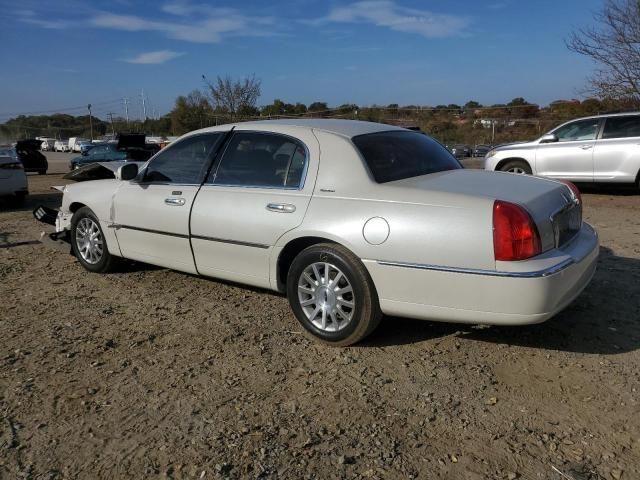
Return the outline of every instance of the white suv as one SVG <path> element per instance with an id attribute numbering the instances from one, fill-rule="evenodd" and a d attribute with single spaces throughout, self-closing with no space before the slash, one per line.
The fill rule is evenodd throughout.
<path id="1" fill-rule="evenodd" d="M 543 176 L 579 182 L 588 182 L 635 183 L 640 189 L 640 113 L 624 113 L 626 114 L 604 115 L 577 119 L 561 125 L 535 141 L 504 146 L 493 149 L 485 156 L 484 169 Z"/>

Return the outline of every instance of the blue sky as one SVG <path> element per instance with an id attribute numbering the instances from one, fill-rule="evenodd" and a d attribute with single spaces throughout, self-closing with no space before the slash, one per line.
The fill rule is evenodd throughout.
<path id="1" fill-rule="evenodd" d="M 143 88 L 151 109 L 163 114 L 170 109 L 176 96 L 202 87 L 202 73 L 210 78 L 228 74 L 237 77 L 255 73 L 263 82 L 261 105 L 278 98 L 288 102 L 356 103 L 362 105 L 395 103 L 425 105 L 464 103 L 472 98 L 485 104 L 506 102 L 519 95 L 544 105 L 556 99 L 575 98 L 594 66 L 588 60 L 568 51 L 563 41 L 574 28 L 593 24 L 592 14 L 600 8 L 603 0 L 372 0 L 362 1 L 272 0 L 248 1 L 162 0 L 154 1 L 0 0 L 0 57 L 4 60 L 0 81 L 0 123 L 11 113 L 59 110 L 80 114 L 87 110 L 71 108 L 92 103 L 96 114 L 124 114 L 121 98 L 128 97 L 132 117 L 140 114 L 140 95 Z"/>

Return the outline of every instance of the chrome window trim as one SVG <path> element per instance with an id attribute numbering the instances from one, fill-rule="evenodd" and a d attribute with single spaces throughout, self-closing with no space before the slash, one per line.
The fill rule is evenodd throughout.
<path id="1" fill-rule="evenodd" d="M 481 269 L 463 268 L 423 264 L 415 264 L 411 263 L 374 260 L 378 265 L 406 268 L 454 273 L 499 277 L 516 278 L 538 278 L 550 276 L 556 274 L 569 267 L 575 263 L 573 259 L 569 258 L 560 263 L 542 270 L 523 272 L 514 272 L 498 271 Z"/>
<path id="2" fill-rule="evenodd" d="M 236 188 L 244 188 L 267 189 L 275 190 L 302 191 L 305 185 L 310 161 L 310 152 L 308 147 L 305 142 L 298 138 L 287 134 L 276 132 L 256 130 L 234 130 L 232 136 L 227 142 L 223 151 L 220 155 L 219 160 L 215 166 L 215 170 L 212 180 L 205 179 L 203 186 L 227 187 Z M 302 145 L 305 151 L 305 162 L 301 177 L 299 186 L 295 187 L 279 186 L 244 185 L 237 185 L 219 184 L 215 183 L 218 170 L 233 139 L 236 134 L 253 134 L 272 135 L 284 137 L 291 139 L 298 144 Z"/>

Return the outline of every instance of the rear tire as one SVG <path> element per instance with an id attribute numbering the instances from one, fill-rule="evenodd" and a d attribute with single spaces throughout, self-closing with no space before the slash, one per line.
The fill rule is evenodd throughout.
<path id="1" fill-rule="evenodd" d="M 532 171 L 530 165 L 526 161 L 520 160 L 512 160 L 507 162 L 501 166 L 500 171 L 521 174 L 531 175 Z"/>
<path id="2" fill-rule="evenodd" d="M 98 219 L 91 209 L 87 207 L 83 207 L 76 211 L 72 218 L 71 223 L 70 236 L 72 251 L 82 266 L 88 271 L 96 273 L 107 273 L 114 270 L 117 265 L 119 258 L 111 255 L 108 250 L 105 237 Z"/>
<path id="3" fill-rule="evenodd" d="M 311 246 L 302 251 L 292 262 L 287 278 L 287 294 L 291 308 L 297 319 L 309 334 L 315 339 L 332 346 L 347 346 L 357 343 L 373 332 L 380 322 L 382 317 L 377 293 L 371 277 L 359 258 L 342 246 L 329 243 L 324 243 Z"/>

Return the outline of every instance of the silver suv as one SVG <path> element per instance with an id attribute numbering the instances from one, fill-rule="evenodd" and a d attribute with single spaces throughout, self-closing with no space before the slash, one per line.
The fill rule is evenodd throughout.
<path id="1" fill-rule="evenodd" d="M 640 188 L 640 113 L 624 113 L 626 114 L 603 115 L 578 119 L 563 124 L 536 140 L 531 142 L 507 145 L 496 148 L 487 153 L 484 162 L 484 169 L 543 176 L 579 182 L 597 182 L 634 183 Z"/>

